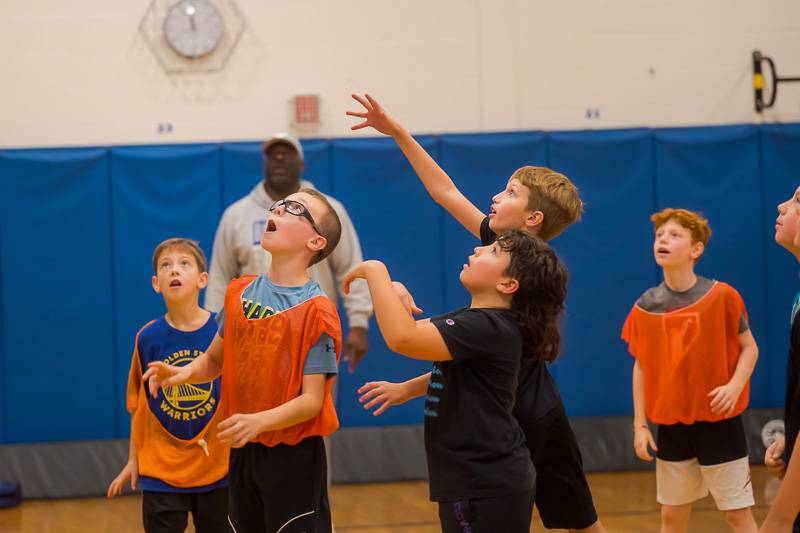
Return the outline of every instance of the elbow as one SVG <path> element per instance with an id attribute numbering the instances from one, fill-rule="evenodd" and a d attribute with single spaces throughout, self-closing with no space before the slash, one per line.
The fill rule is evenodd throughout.
<path id="1" fill-rule="evenodd" d="M 447 186 L 431 191 L 431 196 L 434 201 L 439 205 L 446 208 L 448 204 L 448 200 L 455 194 L 458 193 L 458 190 L 453 183 Z"/>
<path id="2" fill-rule="evenodd" d="M 393 335 L 388 338 L 385 338 L 386 343 L 388 348 L 392 351 L 397 353 L 404 354 L 408 353 L 409 348 L 411 344 L 411 340 L 410 335 Z"/>
<path id="3" fill-rule="evenodd" d="M 749 342 L 743 342 L 740 346 L 740 358 L 748 358 L 753 360 L 753 362 L 757 361 L 759 354 L 759 348 L 754 339 L 749 339 Z"/>
<path id="4" fill-rule="evenodd" d="M 390 351 L 394 352 L 398 352 L 399 350 L 400 343 L 398 338 L 394 336 L 385 336 L 384 339 L 385 342 Z"/>
<path id="5" fill-rule="evenodd" d="M 302 417 L 304 421 L 316 417 L 321 411 L 323 406 L 324 400 L 324 394 L 317 395 L 315 394 L 310 394 L 306 399 L 306 405 L 305 405 L 302 413 Z"/>

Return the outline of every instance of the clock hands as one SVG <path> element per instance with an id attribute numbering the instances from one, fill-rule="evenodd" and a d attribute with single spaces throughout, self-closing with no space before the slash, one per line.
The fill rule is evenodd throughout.
<path id="1" fill-rule="evenodd" d="M 190 24 L 192 31 L 196 32 L 197 30 L 195 20 L 195 15 L 197 11 L 196 7 L 192 4 L 186 5 L 185 11 L 189 18 Z"/>

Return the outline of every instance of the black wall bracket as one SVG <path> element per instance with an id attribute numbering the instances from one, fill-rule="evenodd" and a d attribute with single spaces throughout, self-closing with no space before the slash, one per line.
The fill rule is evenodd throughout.
<path id="1" fill-rule="evenodd" d="M 779 77 L 773 60 L 769 56 L 762 55 L 760 51 L 757 49 L 752 51 L 753 69 L 753 85 L 755 96 L 755 110 L 760 113 L 765 109 L 774 106 L 776 100 L 778 85 L 781 83 L 800 82 L 800 77 Z M 762 62 L 766 62 L 770 70 L 772 81 L 772 92 L 768 102 L 764 103 L 764 76 L 762 70 Z"/>

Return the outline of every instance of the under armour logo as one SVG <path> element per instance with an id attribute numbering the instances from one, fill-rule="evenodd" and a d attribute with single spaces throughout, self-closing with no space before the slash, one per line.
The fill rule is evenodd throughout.
<path id="1" fill-rule="evenodd" d="M 450 326 L 453 326 L 455 323 L 456 322 L 452 319 L 449 318 L 445 320 L 445 323 Z"/>

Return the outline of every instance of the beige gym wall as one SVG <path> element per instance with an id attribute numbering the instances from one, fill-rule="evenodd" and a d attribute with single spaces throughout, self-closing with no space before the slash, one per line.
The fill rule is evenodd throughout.
<path id="1" fill-rule="evenodd" d="M 564 129 L 723 124 L 765 121 L 800 121 L 800 84 L 782 86 L 777 106 L 762 117 L 753 111 L 750 51 L 756 47 L 775 59 L 780 75 L 800 76 L 800 2 L 796 0 L 376 0 L 235 0 L 246 21 L 245 30 L 224 71 L 211 74 L 166 74 L 137 30 L 150 0 L 0 0 L 0 147 L 172 142 L 256 139 L 289 127 L 289 99 L 296 94 L 319 94 L 322 123 L 317 131 L 300 131 L 303 136 L 348 136 L 351 121 L 344 116 L 351 91 L 371 91 L 414 132 L 463 132 L 529 129 Z M 172 132 L 158 134 L 159 124 L 172 124 Z"/>

